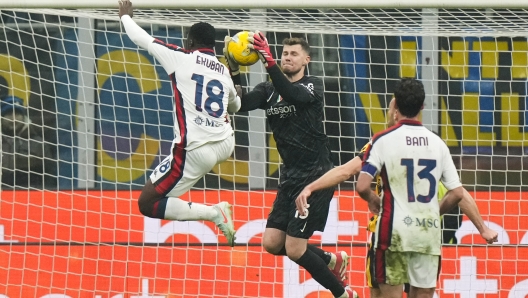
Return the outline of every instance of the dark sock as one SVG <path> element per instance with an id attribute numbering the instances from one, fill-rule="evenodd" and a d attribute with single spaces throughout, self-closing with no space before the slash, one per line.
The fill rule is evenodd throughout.
<path id="1" fill-rule="evenodd" d="M 323 260 L 316 254 L 311 250 L 307 249 L 305 253 L 295 262 L 299 265 L 303 267 L 311 274 L 312 278 L 320 284 L 327 289 L 331 291 L 334 297 L 338 297 L 342 295 L 345 290 L 343 287 L 327 266 Z"/>
<path id="2" fill-rule="evenodd" d="M 331 254 L 321 249 L 320 248 L 310 244 L 309 245 L 308 243 L 307 248 L 313 252 L 323 260 L 327 265 L 330 263 L 331 259 Z M 274 255 L 283 256 L 287 256 L 285 247 L 281 247 L 283 248 L 277 253 Z"/>
<path id="3" fill-rule="evenodd" d="M 331 254 L 325 251 L 320 248 L 310 244 L 309 245 L 308 243 L 307 248 L 321 258 L 327 265 L 330 263 L 331 259 Z"/>

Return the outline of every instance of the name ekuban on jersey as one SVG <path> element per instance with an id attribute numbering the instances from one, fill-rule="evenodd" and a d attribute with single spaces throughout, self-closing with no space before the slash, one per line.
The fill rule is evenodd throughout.
<path id="1" fill-rule="evenodd" d="M 180 47 L 165 43 L 159 40 L 155 40 L 149 46 L 148 50 L 160 63 L 170 77 L 174 94 L 174 101 L 175 123 L 174 127 L 175 135 L 175 143 L 189 150 L 199 147 L 205 143 L 223 140 L 234 132 L 228 120 L 227 107 L 228 103 L 236 98 L 236 91 L 228 70 L 216 57 L 212 49 L 200 49 L 190 52 Z"/>
<path id="2" fill-rule="evenodd" d="M 364 154 L 365 165 L 362 169 L 374 177 L 379 175 L 383 189 L 381 193 L 382 204 L 379 217 L 377 222 L 374 247 L 394 251 L 411 251 L 436 255 L 440 255 L 441 249 L 441 229 L 439 207 L 437 195 L 440 180 L 449 191 L 461 185 L 456 169 L 446 144 L 435 134 L 422 126 L 420 122 L 408 120 L 403 120 L 396 125 L 375 135 Z"/>

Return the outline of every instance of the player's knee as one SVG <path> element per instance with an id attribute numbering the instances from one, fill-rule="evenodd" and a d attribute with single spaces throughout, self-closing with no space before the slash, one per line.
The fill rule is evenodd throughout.
<path id="1" fill-rule="evenodd" d="M 301 247 L 291 246 L 291 245 L 286 247 L 287 255 L 290 260 L 294 261 L 294 262 L 298 260 L 303 256 L 306 251 L 306 247 Z"/>
<path id="2" fill-rule="evenodd" d="M 284 245 L 280 245 L 274 242 L 267 240 L 269 241 L 263 241 L 263 246 L 266 251 L 271 254 L 276 255 L 283 255 Z"/>
<path id="3" fill-rule="evenodd" d="M 299 253 L 298 251 L 294 251 L 292 252 L 288 252 L 287 255 L 289 259 L 295 262 L 300 259 L 303 255 L 303 253 Z"/>
<path id="4" fill-rule="evenodd" d="M 285 246 L 285 236 L 282 232 L 276 233 L 276 231 L 266 229 L 263 236 L 262 245 L 267 252 L 274 255 L 286 255 Z"/>
<path id="5" fill-rule="evenodd" d="M 144 199 L 143 200 L 141 196 L 140 197 L 138 200 L 138 205 L 140 213 L 145 216 L 149 217 L 153 217 L 152 211 L 153 209 L 153 205 L 149 203 L 149 201 Z"/>
<path id="6" fill-rule="evenodd" d="M 269 253 L 274 255 L 278 254 L 279 250 L 276 246 L 267 242 L 263 242 L 263 246 L 265 250 Z"/>
<path id="7" fill-rule="evenodd" d="M 144 192 L 143 191 L 139 197 L 138 202 L 139 212 L 145 216 L 150 217 L 155 217 L 154 214 L 154 205 L 157 200 L 155 200 L 151 198 Z"/>
<path id="8" fill-rule="evenodd" d="M 142 191 L 139 197 L 138 201 L 138 205 L 140 213 L 145 216 L 154 218 L 158 218 L 156 214 L 158 213 L 156 209 L 160 209 L 155 207 L 157 202 L 158 202 L 165 196 L 158 194 L 151 182 L 148 181 Z M 164 210 L 161 211 L 163 211 L 164 214 Z"/>

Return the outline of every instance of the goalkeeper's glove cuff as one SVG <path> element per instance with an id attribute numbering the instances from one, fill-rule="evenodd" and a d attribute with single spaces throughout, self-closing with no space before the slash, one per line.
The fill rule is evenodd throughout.
<path id="1" fill-rule="evenodd" d="M 241 75 L 240 74 L 240 70 L 238 67 L 236 70 L 232 70 L 231 67 L 228 67 L 230 72 L 230 76 L 232 77 Z"/>
<path id="2" fill-rule="evenodd" d="M 240 72 L 236 73 L 238 74 L 232 74 L 231 72 L 231 78 L 235 86 L 236 85 L 241 85 L 241 79 Z"/>
<path id="3" fill-rule="evenodd" d="M 272 67 L 276 65 L 276 63 L 274 59 L 270 59 L 272 60 L 266 60 L 265 64 L 264 65 L 266 69 L 270 69 Z"/>

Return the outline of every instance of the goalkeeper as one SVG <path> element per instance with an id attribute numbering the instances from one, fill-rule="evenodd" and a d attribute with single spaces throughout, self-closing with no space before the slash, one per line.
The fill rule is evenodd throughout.
<path id="1" fill-rule="evenodd" d="M 296 214 L 295 199 L 303 187 L 320 177 L 333 166 L 327 137 L 324 132 L 323 118 L 324 114 L 323 83 L 320 78 L 305 75 L 306 68 L 310 61 L 310 46 L 303 38 L 288 38 L 283 41 L 283 49 L 279 68 L 272 55 L 267 40 L 261 32 L 249 34 L 250 47 L 257 50 L 266 69 L 272 80 L 258 84 L 251 92 L 241 95 L 242 103 L 240 111 L 264 110 L 283 163 L 280 170 L 280 180 L 277 195 L 268 218 L 263 238 L 263 245 L 266 251 L 274 255 L 286 255 L 293 261 L 307 270 L 318 283 L 331 291 L 334 297 L 347 298 L 354 298 L 358 295 L 345 284 L 343 277 L 349 259 L 345 252 L 335 254 L 326 252 L 315 246 L 308 244 L 308 240 L 315 231 L 323 231 L 326 224 L 330 205 L 335 189 L 330 187 L 314 193 L 308 215 L 303 217 Z M 240 81 L 238 77 L 238 66 L 226 50 L 230 38 L 226 37 L 226 46 L 224 50 L 235 84 Z"/>
<path id="2" fill-rule="evenodd" d="M 334 168 L 317 180 L 305 187 L 296 200 L 297 209 L 300 210 L 312 193 L 329 187 L 333 187 L 355 175 L 361 171 L 363 160 L 363 155 L 368 149 L 370 142 L 361 150 L 360 154 L 345 164 Z M 458 205 L 462 212 L 468 216 L 486 242 L 490 244 L 497 241 L 497 232 L 490 229 L 485 225 L 474 200 L 468 192 L 464 188 L 464 196 Z M 374 279 L 374 270 L 370 258 L 374 250 L 370 242 L 368 251 L 366 266 L 367 264 L 366 273 L 367 283 L 370 289 L 370 297 L 375 298 L 382 297 L 378 285 Z M 396 121 L 394 117 L 395 107 L 395 99 L 393 98 L 390 103 L 388 113 L 387 111 L 388 127 L 395 125 Z M 377 221 L 377 215 L 374 215 L 369 222 L 367 229 L 371 232 L 375 232 Z M 376 190 L 378 195 L 381 195 L 381 180 L 379 176 L 376 178 L 377 183 Z M 445 194 L 445 187 L 439 183 L 438 197 L 443 197 Z M 375 214 L 377 206 L 368 206 Z M 452 239 L 444 239 L 445 242 Z"/>

